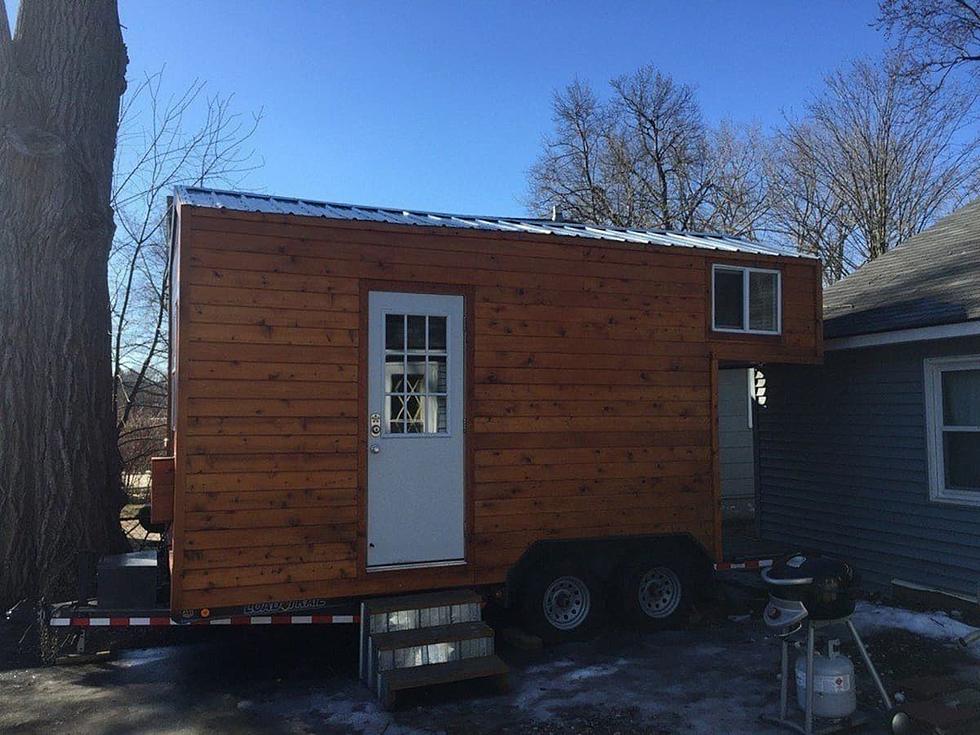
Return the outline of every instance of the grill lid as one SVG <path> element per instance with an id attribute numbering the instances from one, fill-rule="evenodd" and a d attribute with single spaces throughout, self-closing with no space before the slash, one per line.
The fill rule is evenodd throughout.
<path id="1" fill-rule="evenodd" d="M 803 618 L 807 615 L 815 620 L 843 619 L 853 614 L 855 603 L 850 591 L 856 580 L 852 568 L 845 562 L 829 557 L 798 553 L 780 560 L 761 574 L 769 588 L 771 601 L 770 608 L 776 609 L 798 603 L 802 606 Z M 785 620 L 786 614 L 774 617 L 774 622 Z"/>
<path id="2" fill-rule="evenodd" d="M 835 581 L 840 588 L 848 588 L 854 581 L 854 572 L 846 562 L 826 556 L 797 553 L 773 564 L 766 575 L 766 581 L 778 586 L 789 585 L 819 585 L 828 581 Z"/>

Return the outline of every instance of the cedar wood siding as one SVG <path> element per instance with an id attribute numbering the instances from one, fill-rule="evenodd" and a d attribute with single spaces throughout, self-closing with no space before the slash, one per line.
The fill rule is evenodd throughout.
<path id="1" fill-rule="evenodd" d="M 980 338 L 972 337 L 828 352 L 823 368 L 777 366 L 766 370 L 766 406 L 757 410 L 761 528 L 764 538 L 837 555 L 854 564 L 868 587 L 884 588 L 895 578 L 975 596 L 980 582 L 980 508 L 932 501 L 929 492 L 923 361 L 927 358 L 980 354 Z"/>
<path id="2" fill-rule="evenodd" d="M 821 358 L 819 263 L 811 260 L 632 245 L 569 238 L 388 225 L 180 206 L 178 359 L 172 607 L 175 611 L 277 600 L 341 597 L 501 582 L 510 566 L 534 540 L 688 531 L 715 554 L 721 552 L 713 375 L 720 361 L 816 362 Z M 466 566 L 370 573 L 364 570 L 366 446 L 366 295 L 372 289 L 463 294 L 467 313 Z M 717 262 L 778 267 L 783 273 L 783 334 L 778 337 L 710 336 L 710 264 Z"/>

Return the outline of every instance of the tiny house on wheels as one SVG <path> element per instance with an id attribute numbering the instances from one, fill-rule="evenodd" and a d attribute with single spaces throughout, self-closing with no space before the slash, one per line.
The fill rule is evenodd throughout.
<path id="1" fill-rule="evenodd" d="M 725 236 L 609 228 L 546 220 L 465 216 L 325 203 L 253 194 L 181 188 L 173 199 L 171 456 L 155 461 L 152 515 L 170 528 L 170 607 L 179 621 L 227 611 L 461 589 L 491 591 L 526 613 L 528 625 L 553 638 L 590 630 L 615 609 L 640 622 L 663 625 L 679 618 L 721 550 L 717 408 L 718 371 L 767 363 L 816 363 L 822 359 L 820 261 Z"/>
<path id="2" fill-rule="evenodd" d="M 594 598 L 592 584 L 651 555 L 683 578 L 721 552 L 716 416 L 718 370 L 762 363 L 814 363 L 822 359 L 820 262 L 723 236 L 594 227 L 563 222 L 433 214 L 188 188 L 177 190 L 173 203 L 171 456 L 158 463 L 158 478 L 172 466 L 173 488 L 154 488 L 154 516 L 169 523 L 171 540 L 171 608 L 180 617 L 195 617 L 202 610 L 294 600 L 352 598 L 459 587 L 509 584 L 513 601 L 555 575 L 577 575 Z M 589 614 L 600 614 L 599 600 L 592 599 Z"/>

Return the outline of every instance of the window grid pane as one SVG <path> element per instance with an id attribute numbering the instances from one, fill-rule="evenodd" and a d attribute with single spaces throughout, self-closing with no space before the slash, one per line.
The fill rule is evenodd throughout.
<path id="1" fill-rule="evenodd" d="M 950 370 L 942 372 L 942 390 L 943 422 L 944 426 L 980 427 L 980 369 Z"/>
<path id="2" fill-rule="evenodd" d="M 447 318 L 443 316 L 407 315 L 390 315 L 386 316 L 386 421 L 389 433 L 448 433 L 448 385 Z"/>
<path id="3" fill-rule="evenodd" d="M 749 271 L 749 330 L 775 331 L 777 327 L 777 278 L 776 273 Z"/>
<path id="4" fill-rule="evenodd" d="M 404 331 L 405 327 L 404 320 L 404 315 L 387 314 L 385 326 L 386 331 L 385 344 L 386 350 L 394 350 L 400 352 L 404 350 Z"/>
<path id="5" fill-rule="evenodd" d="M 714 276 L 714 322 L 716 327 L 728 329 L 744 329 L 744 297 L 743 272 L 726 269 L 716 269 Z"/>
<path id="6" fill-rule="evenodd" d="M 962 490 L 980 493 L 980 432 L 954 431 L 943 432 L 944 475 L 946 488 L 953 490 Z"/>

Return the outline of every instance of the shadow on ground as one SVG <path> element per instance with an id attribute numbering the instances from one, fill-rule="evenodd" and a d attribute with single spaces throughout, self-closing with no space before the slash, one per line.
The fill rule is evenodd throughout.
<path id="1" fill-rule="evenodd" d="M 730 621 L 724 618 L 703 621 L 691 630 L 644 634 L 619 630 L 607 632 L 594 641 L 529 652 L 505 648 L 500 652 L 512 666 L 511 691 L 504 694 L 476 682 L 415 692 L 403 698 L 396 713 L 384 713 L 356 678 L 357 652 L 355 626 L 165 629 L 134 641 L 144 647 L 120 652 L 115 658 L 97 664 L 51 667 L 23 666 L 0 668 L 0 731 L 5 733 L 66 732 L 107 733 L 365 733 L 371 735 L 414 735 L 425 733 L 496 735 L 608 735 L 614 734 L 767 735 L 778 732 L 758 721 L 762 711 L 776 702 L 778 645 L 759 620 Z M 893 680 L 915 672 L 948 673 L 975 668 L 975 661 L 944 638 L 901 629 L 902 618 L 880 618 L 861 612 L 869 621 L 868 643 L 886 678 Z"/>

